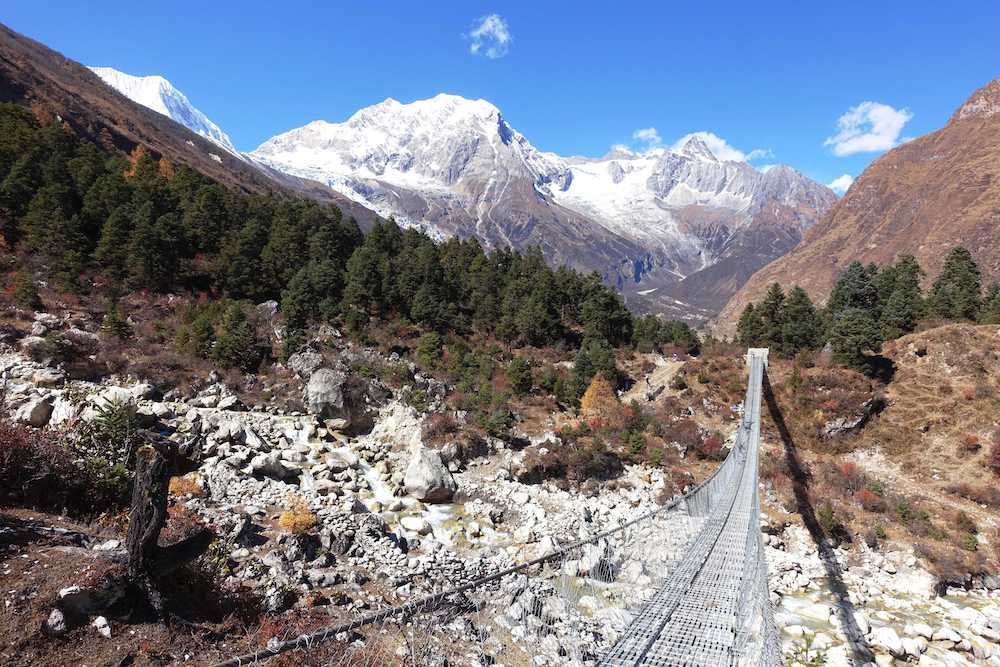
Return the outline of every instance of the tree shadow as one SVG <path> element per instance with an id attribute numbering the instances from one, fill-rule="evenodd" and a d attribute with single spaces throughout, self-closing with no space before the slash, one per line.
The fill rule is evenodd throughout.
<path id="1" fill-rule="evenodd" d="M 887 357 L 880 355 L 870 355 L 865 358 L 865 375 L 871 378 L 876 379 L 885 384 L 891 383 L 894 377 L 896 370 L 895 364 Z"/>
<path id="2" fill-rule="evenodd" d="M 832 543 L 821 526 L 812 503 L 809 487 L 809 473 L 804 467 L 798 455 L 797 449 L 771 386 L 766 369 L 763 376 L 763 394 L 773 421 L 777 428 L 784 447 L 786 461 L 791 477 L 797 510 L 817 549 L 825 570 L 828 586 L 836 598 L 836 612 L 847 641 L 850 657 L 855 665 L 859 665 L 872 661 L 875 655 L 856 622 L 854 605 L 850 601 L 847 587 L 843 579 L 843 572 Z"/>

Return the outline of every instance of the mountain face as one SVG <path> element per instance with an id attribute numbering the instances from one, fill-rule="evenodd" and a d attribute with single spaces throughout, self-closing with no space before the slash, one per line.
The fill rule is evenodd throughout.
<path id="1" fill-rule="evenodd" d="M 815 299 L 825 299 L 839 272 L 853 260 L 883 264 L 893 261 L 900 254 L 913 254 L 927 273 L 928 282 L 936 277 L 950 248 L 962 244 L 971 251 L 983 274 L 984 285 L 1000 279 L 1000 77 L 975 92 L 953 115 L 944 128 L 900 145 L 873 162 L 817 225 L 808 230 L 797 248 L 758 271 L 726 304 L 715 325 L 721 334 L 731 333 L 746 303 L 760 300 L 770 283 L 777 281 L 786 287 L 798 283 Z"/>
<path id="2" fill-rule="evenodd" d="M 213 179 L 244 192 L 257 193 L 288 192 L 311 197 L 319 201 L 335 204 L 363 225 L 370 225 L 376 216 L 368 209 L 316 182 L 303 179 L 253 163 L 237 153 L 222 149 L 219 144 L 175 121 L 170 116 L 131 99 L 107 84 L 96 74 L 82 65 L 0 24 L 0 102 L 11 102 L 32 108 L 36 113 L 57 117 L 79 134 L 107 150 L 129 152 L 141 144 L 158 157 L 164 157 L 176 163 L 185 164 Z M 178 120 L 192 120 L 195 116 L 178 113 Z"/>
<path id="3" fill-rule="evenodd" d="M 379 213 L 439 236 L 478 237 L 486 246 L 540 247 L 551 262 L 597 272 L 621 290 L 632 308 L 700 321 L 711 317 L 756 269 L 793 248 L 803 233 L 836 199 L 831 191 L 785 166 L 759 171 L 744 163 L 719 160 L 700 139 L 693 138 L 677 150 L 659 149 L 638 153 L 617 149 L 602 158 L 567 158 L 538 150 L 488 102 L 444 95 L 406 105 L 391 100 L 360 110 L 343 123 L 314 122 L 270 139 L 250 154 L 240 154 L 223 131 L 162 77 L 135 77 L 107 68 L 88 69 L 0 25 L 0 100 L 45 108 L 94 141 L 126 152 L 142 144 L 155 154 L 188 165 L 217 180 L 250 192 L 292 191 L 335 204 L 367 228 Z"/>
<path id="4" fill-rule="evenodd" d="M 150 109 L 168 117 L 233 154 L 239 155 L 239 152 L 225 133 L 203 113 L 192 105 L 184 94 L 179 91 L 167 80 L 159 76 L 132 76 L 109 67 L 90 67 L 103 81 L 128 98 Z"/>
<path id="5" fill-rule="evenodd" d="M 541 246 L 549 260 L 600 273 L 618 286 L 635 307 L 699 319 L 713 314 L 754 270 L 792 248 L 805 230 L 836 200 L 833 192 L 785 166 L 759 171 L 745 163 L 720 160 L 695 136 L 678 150 L 656 149 L 639 154 L 619 149 L 600 159 L 566 158 L 536 149 L 491 103 L 444 94 L 406 105 L 391 99 L 358 111 L 342 124 L 317 121 L 274 137 L 249 154 L 252 159 L 281 171 L 322 182 L 349 198 L 403 224 L 421 227 L 432 234 L 476 237 L 489 246 Z"/>

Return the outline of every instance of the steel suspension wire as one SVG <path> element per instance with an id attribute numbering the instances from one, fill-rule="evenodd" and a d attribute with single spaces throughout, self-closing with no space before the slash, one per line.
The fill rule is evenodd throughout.
<path id="1" fill-rule="evenodd" d="M 501 550 L 491 562 L 494 570 L 458 586 L 448 586 L 418 599 L 298 636 L 272 641 L 255 652 L 218 663 L 215 667 L 243 667 L 295 649 L 312 649 L 325 642 L 350 640 L 354 631 L 369 627 L 367 639 L 346 646 L 342 659 L 331 665 L 450 664 L 486 665 L 500 657 L 505 664 L 520 664 L 512 656 L 534 665 L 763 665 L 779 665 L 780 653 L 767 590 L 767 573 L 758 525 L 757 470 L 761 378 L 767 350 L 750 350 L 748 361 L 750 379 L 736 441 L 726 459 L 712 475 L 686 493 L 630 521 L 575 540 L 551 540 L 558 548 L 519 564 L 496 566 L 511 559 Z"/>

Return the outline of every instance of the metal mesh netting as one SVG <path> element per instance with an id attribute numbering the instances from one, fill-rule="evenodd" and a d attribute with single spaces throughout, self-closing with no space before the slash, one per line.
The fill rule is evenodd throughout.
<path id="1" fill-rule="evenodd" d="M 779 665 L 781 654 L 770 605 L 760 532 L 757 484 L 761 383 L 767 350 L 751 350 L 748 356 L 750 378 L 741 421 L 732 450 L 715 474 L 691 491 L 634 520 L 600 532 L 545 538 L 546 553 L 527 563 L 514 564 L 501 544 L 481 549 L 482 576 L 465 583 L 451 580 L 447 572 L 435 573 L 421 584 L 429 594 L 406 604 L 373 612 L 341 625 L 300 636 L 272 640 L 266 649 L 219 664 L 244 665 L 292 649 L 306 649 L 306 664 L 355 666 L 406 665 L 614 665 Z"/>

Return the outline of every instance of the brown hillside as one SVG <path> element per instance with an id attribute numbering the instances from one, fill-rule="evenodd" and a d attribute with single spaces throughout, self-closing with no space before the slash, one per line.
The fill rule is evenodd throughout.
<path id="1" fill-rule="evenodd" d="M 974 93 L 942 129 L 903 144 L 873 162 L 822 220 L 804 233 L 801 243 L 791 252 L 760 269 L 726 304 L 716 321 L 717 332 L 730 335 L 746 303 L 759 300 L 773 281 L 787 286 L 800 283 L 814 299 L 825 299 L 840 270 L 851 261 L 889 263 L 900 254 L 913 253 L 932 280 L 937 274 L 950 247 L 964 244 L 972 253 L 983 272 L 985 282 L 1000 280 L 1000 77 Z"/>
<path id="2" fill-rule="evenodd" d="M 138 145 L 144 145 L 157 156 L 163 156 L 174 162 L 186 164 L 202 173 L 227 185 L 252 193 L 287 191 L 334 204 L 366 226 L 375 218 L 375 214 L 319 183 L 284 175 L 231 154 L 169 118 L 135 103 L 108 86 L 86 67 L 0 24 L 0 102 L 11 102 L 30 107 L 37 112 L 55 115 L 73 127 L 75 131 L 106 149 L 129 152 Z"/>

